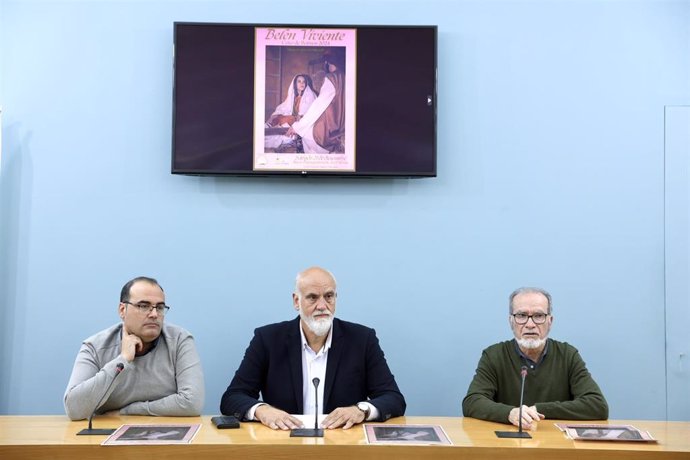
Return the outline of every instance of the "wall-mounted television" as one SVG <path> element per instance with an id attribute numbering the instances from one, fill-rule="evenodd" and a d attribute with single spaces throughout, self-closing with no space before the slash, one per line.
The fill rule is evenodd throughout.
<path id="1" fill-rule="evenodd" d="M 175 22 L 174 27 L 174 59 L 172 173 L 194 175 L 270 176 L 275 175 L 360 177 L 436 177 L 437 26 L 372 26 L 205 23 Z"/>

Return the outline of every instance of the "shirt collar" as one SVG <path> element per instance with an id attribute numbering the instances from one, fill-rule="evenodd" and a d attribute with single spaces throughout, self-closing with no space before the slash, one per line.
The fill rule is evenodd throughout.
<path id="1" fill-rule="evenodd" d="M 300 320 L 298 323 L 299 327 L 302 345 L 302 350 L 309 350 L 313 351 L 310 346 L 309 346 L 302 328 L 302 323 Z M 323 348 L 319 352 L 323 351 L 327 351 L 331 348 L 332 338 L 333 326 L 333 322 L 328 333 L 326 341 Z"/>
<path id="2" fill-rule="evenodd" d="M 546 356 L 548 351 L 549 345 L 549 339 L 547 338 L 544 348 L 538 362 L 533 361 L 527 356 L 523 353 L 518 344 L 516 339 L 513 339 L 514 344 L 515 348 L 519 355 L 523 360 L 531 369 L 535 369 L 542 363 Z"/>
<path id="3" fill-rule="evenodd" d="M 161 333 L 155 340 L 151 342 L 151 345 L 149 349 L 145 352 L 139 355 L 134 355 L 138 357 L 140 356 L 144 356 L 149 353 L 153 351 L 156 347 L 163 333 L 161 328 Z"/>

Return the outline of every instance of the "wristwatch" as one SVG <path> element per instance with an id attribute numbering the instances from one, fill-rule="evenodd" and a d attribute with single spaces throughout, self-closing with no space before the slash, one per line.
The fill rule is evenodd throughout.
<path id="1" fill-rule="evenodd" d="M 358 409 L 364 413 L 364 421 L 367 421 L 371 412 L 368 404 L 363 402 L 359 402 L 356 406 Z"/>

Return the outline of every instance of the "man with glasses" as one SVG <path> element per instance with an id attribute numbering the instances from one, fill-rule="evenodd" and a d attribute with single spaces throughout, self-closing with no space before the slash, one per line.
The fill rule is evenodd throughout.
<path id="1" fill-rule="evenodd" d="M 364 326 L 334 318 L 337 296 L 335 279 L 331 273 L 319 267 L 312 267 L 298 274 L 293 295 L 293 306 L 299 314 L 295 319 L 258 328 L 235 375 L 221 399 L 221 413 L 246 420 L 256 420 L 271 428 L 284 430 L 303 427 L 302 421 L 290 414 L 315 414 L 317 398 L 319 413 L 327 414 L 321 424 L 322 428 L 349 428 L 364 421 L 384 421 L 404 414 L 406 403 L 387 364 L 374 330 Z"/>
<path id="2" fill-rule="evenodd" d="M 170 307 L 165 304 L 165 296 L 163 290 L 154 278 L 138 277 L 126 283 L 122 289 L 118 310 L 121 322 L 86 339 L 80 348 L 64 398 L 66 413 L 73 420 L 87 419 L 96 409 L 100 413 L 116 411 L 124 415 L 188 416 L 200 415 L 204 400 L 204 382 L 200 360 L 191 334 L 178 326 L 164 323 L 164 318 Z"/>
<path id="3" fill-rule="evenodd" d="M 493 345 L 483 351 L 474 377 L 462 404 L 464 416 L 519 426 L 519 410 L 522 367 L 526 367 L 526 376 L 522 416 L 522 426 L 526 429 L 535 429 L 538 422 L 544 419 L 591 420 L 608 419 L 608 405 L 599 387 L 591 376 L 577 350 L 569 344 L 547 338 L 553 321 L 551 295 L 544 290 L 539 288 L 518 288 L 509 297 L 509 320 L 515 339 Z"/>

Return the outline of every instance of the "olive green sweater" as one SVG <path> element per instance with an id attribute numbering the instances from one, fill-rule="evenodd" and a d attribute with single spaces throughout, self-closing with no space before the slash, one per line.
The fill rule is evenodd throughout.
<path id="1" fill-rule="evenodd" d="M 591 376 L 577 349 L 567 343 L 548 339 L 547 352 L 540 364 L 533 369 L 529 368 L 526 378 L 523 404 L 529 406 L 536 405 L 536 409 L 548 419 L 583 420 L 603 420 L 608 418 L 608 405 L 599 387 Z M 520 368 L 527 364 L 518 352 L 514 339 L 489 346 L 483 352 L 474 377 L 462 404 L 464 416 L 503 423 L 509 423 L 508 416 L 511 409 L 519 406 L 521 381 Z"/>

